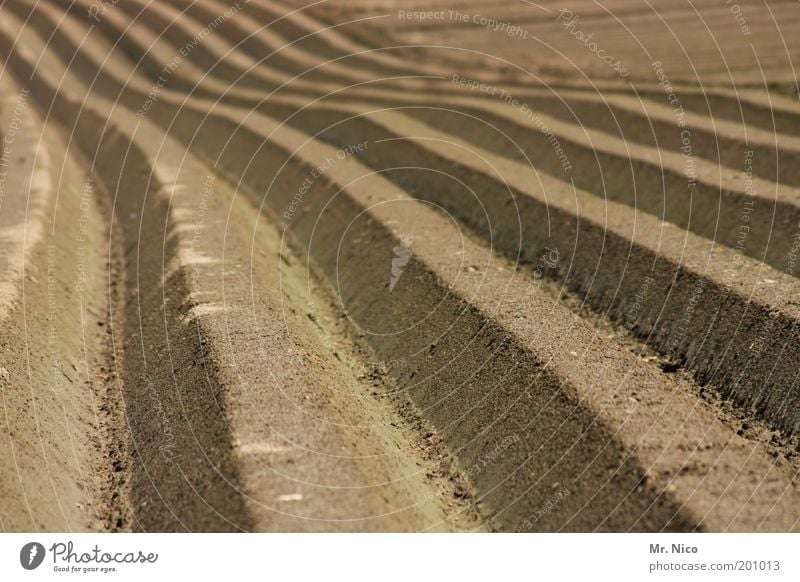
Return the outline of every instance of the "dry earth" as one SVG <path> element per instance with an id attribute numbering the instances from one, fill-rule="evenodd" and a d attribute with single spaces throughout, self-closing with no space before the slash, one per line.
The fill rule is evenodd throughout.
<path id="1" fill-rule="evenodd" d="M 565 3 L 518 0 L 240 0 L 7 0 L 0 5 L 0 393 L 0 531 L 800 531 L 800 390 L 797 363 L 800 359 L 800 107 L 793 58 L 800 58 L 800 7 L 796 2 L 623 0 Z"/>

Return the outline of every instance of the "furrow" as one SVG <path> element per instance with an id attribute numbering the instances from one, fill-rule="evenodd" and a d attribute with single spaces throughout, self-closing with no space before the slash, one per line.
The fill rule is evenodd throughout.
<path id="1" fill-rule="evenodd" d="M 124 478 L 111 468 L 125 466 L 125 443 L 119 438 L 115 379 L 109 365 L 113 360 L 107 333 L 114 292 L 111 287 L 105 211 L 99 203 L 98 186 L 50 123 L 44 123 L 28 84 L 16 84 L 6 69 L 0 79 L 2 98 L 3 165 L 0 180 L 1 217 L 3 237 L 0 349 L 0 386 L 3 408 L 0 418 L 0 496 L 5 501 L 0 511 L 0 531 L 86 531 L 117 527 L 126 521 L 127 509 L 118 495 L 125 486 Z"/>
<path id="2" fill-rule="evenodd" d="M 477 510 L 466 505 L 450 516 L 444 508 L 454 500 L 445 476 L 438 482 L 429 475 L 437 466 L 413 453 L 420 445 L 386 419 L 387 408 L 375 402 L 353 372 L 323 345 L 309 316 L 312 300 L 291 294 L 303 286 L 281 272 L 284 260 L 277 235 L 263 232 L 254 210 L 210 170 L 154 125 L 109 102 L 92 98 L 83 103 L 53 91 L 61 75 L 53 65 L 33 77 L 38 97 L 56 102 L 60 120 L 75 129 L 82 146 L 94 156 L 95 169 L 111 186 L 122 225 L 131 281 L 127 296 L 125 341 L 124 397 L 135 457 L 130 489 L 134 529 L 148 531 L 200 531 L 255 530 L 263 531 L 368 530 L 411 531 L 482 527 L 471 517 Z M 29 76 L 33 62 L 22 57 L 14 59 L 16 73 Z"/>
<path id="3" fill-rule="evenodd" d="M 715 501 L 726 494 L 712 484 L 719 480 L 732 495 L 757 500 L 740 471 L 752 469 L 751 479 L 768 474 L 749 448 L 740 464 L 719 458 L 740 450 L 733 432 L 715 422 L 713 409 L 706 408 L 684 384 L 676 383 L 613 343 L 598 337 L 593 329 L 481 246 L 471 242 L 447 219 L 356 160 L 363 153 L 352 154 L 326 168 L 323 177 L 312 184 L 298 205 L 295 196 L 300 178 L 327 161 L 342 158 L 338 151 L 259 114 L 247 114 L 222 106 L 206 118 L 203 107 L 189 106 L 170 112 L 178 134 L 193 131 L 205 117 L 196 145 L 243 183 L 254 197 L 282 215 L 317 267 L 337 286 L 344 313 L 382 359 L 404 362 L 395 377 L 437 427 L 477 487 L 482 502 L 493 510 L 493 521 L 503 529 L 652 529 L 695 527 L 736 530 L 750 511 L 740 503 L 731 515 L 723 502 L 704 505 L 699 489 L 712 491 Z M 679 475 L 685 472 L 686 455 L 671 456 L 668 451 L 696 451 L 708 444 L 680 442 L 690 427 L 717 426 L 712 463 L 700 462 L 702 476 L 681 488 Z M 528 519 L 553 491 L 553 483 L 579 488 L 570 508 L 535 525 Z M 404 242 L 414 251 L 401 275 L 406 283 L 389 290 L 387 258 Z M 495 466 L 483 473 L 469 468 L 486 464 L 486 454 Z M 224 145 L 230 135 L 237 135 L 235 152 Z M 568 467 L 580 466 L 581 487 Z M 629 506 L 638 517 L 626 523 Z M 772 523 L 774 518 L 761 513 L 757 519 Z M 496 460 L 491 450 L 506 448 Z M 670 435 L 669 447 L 664 444 L 663 434 Z M 736 464 L 735 475 L 724 473 Z"/>
<path id="4" fill-rule="evenodd" d="M 768 148 L 733 140 L 727 144 L 727 158 L 734 170 L 696 157 L 696 148 L 707 154 L 711 144 L 707 133 L 705 143 L 702 131 L 672 131 L 682 146 L 663 150 L 611 138 L 607 133 L 593 131 L 540 112 L 526 103 L 515 107 L 501 100 L 479 102 L 454 96 L 443 109 L 436 99 L 417 97 L 408 100 L 420 106 L 411 112 L 428 123 L 479 145 L 494 136 L 494 147 L 516 161 L 537 160 L 537 168 L 557 177 L 568 176 L 578 187 L 614 201 L 630 205 L 766 263 L 783 271 L 795 250 L 800 215 L 800 191 L 753 176 L 758 169 L 763 175 L 773 162 L 780 165 Z M 225 89 L 226 99 L 250 107 L 263 101 L 262 97 L 243 95 L 240 91 Z M 485 124 L 473 122 L 466 116 L 475 116 L 501 131 L 484 134 Z M 204 83 L 212 95 L 219 83 Z M 371 99 L 392 106 L 399 100 Z M 645 115 L 642 124 L 652 125 Z"/>
<path id="5" fill-rule="evenodd" d="M 782 509 L 772 515 L 776 495 L 752 495 L 762 487 L 773 488 L 781 501 L 794 493 L 786 468 L 769 470 L 773 462 L 759 449 L 720 424 L 686 386 L 678 386 L 618 346 L 597 337 L 593 329 L 507 267 L 485 248 L 465 240 L 448 220 L 411 199 L 389 181 L 368 171 L 350 156 L 327 170 L 289 221 L 292 233 L 308 251 L 315 265 L 336 285 L 348 319 L 366 335 L 363 339 L 382 359 L 399 358 L 408 364 L 395 376 L 441 433 L 480 493 L 482 503 L 493 510 L 493 522 L 503 529 L 685 529 L 691 527 L 738 529 L 769 523 L 767 527 L 792 528 L 796 518 Z M 171 105 L 166 95 L 153 110 L 153 118 L 171 122 L 174 132 L 247 186 L 259 205 L 264 200 L 277 214 L 290 210 L 299 179 L 327 159 L 338 159 L 337 151 L 256 113 L 246 118 L 239 110 L 218 105 L 213 116 L 197 104 Z M 401 276 L 410 282 L 388 294 L 384 254 L 373 249 L 397 247 L 402 233 L 415 238 L 414 252 Z M 560 515 L 541 518 L 537 510 L 553 492 L 552 483 L 565 484 L 571 492 Z M 669 456 L 660 434 L 674 435 L 669 450 L 713 451 L 688 470 L 685 455 Z M 646 403 L 634 411 L 613 402 L 626 385 L 637 395 L 624 393 L 623 402 Z M 237 135 L 237 149 L 225 148 L 231 135 Z M 681 401 L 663 403 L 665 393 Z M 704 416 L 687 420 L 686 410 Z M 485 384 L 488 378 L 503 378 L 501 383 Z M 446 363 L 447 377 L 435 374 Z M 716 502 L 730 493 L 732 502 Z M 704 439 L 712 429 L 711 446 Z M 695 493 L 702 486 L 709 496 Z M 663 429 L 651 433 L 655 422 Z M 502 455 L 491 453 L 500 446 Z"/>
<path id="6" fill-rule="evenodd" d="M 656 84 L 546 82 L 555 70 L 522 84 L 523 73 L 473 53 L 402 46 L 406 34 L 432 35 L 409 22 L 392 32 L 384 22 L 343 23 L 342 14 L 378 15 L 396 3 L 353 5 L 337 16 L 329 8 L 260 0 L 231 5 L 214 0 L 102 5 L 85 0 L 11 3 L 0 17 L 0 52 L 7 66 L 0 80 L 0 124 L 6 136 L 0 178 L 0 229 L 6 233 L 0 256 L 0 336 L 5 448 L 0 450 L 3 529 L 188 531 L 800 531 L 800 482 L 794 445 L 800 430 L 800 389 L 794 364 L 800 356 L 797 259 L 800 224 L 795 103 L 758 92 L 675 86 L 680 118 Z M 452 66 L 493 81 L 476 92 L 445 71 Z M 697 46 L 697 70 L 712 77 L 717 66 L 705 44 Z M 29 97 L 48 122 L 11 108 Z M 624 53 L 629 41 L 608 36 L 603 47 Z M 593 24 L 610 35 L 615 26 L 602 11 Z M 495 13 L 517 22 L 524 13 L 499 6 Z"/>
<path id="7" fill-rule="evenodd" d="M 417 195 L 441 203 L 483 237 L 491 235 L 503 251 L 536 263 L 553 236 L 559 236 L 560 247 L 579 254 L 568 268 L 569 286 L 585 295 L 593 307 L 632 328 L 661 353 L 694 371 L 702 384 L 714 384 L 727 397 L 791 435 L 797 428 L 795 375 L 786 363 L 794 356 L 796 312 L 791 299 L 796 284 L 791 275 L 791 237 L 780 237 L 779 225 L 792 232 L 791 214 L 772 228 L 763 227 L 764 209 L 749 210 L 742 199 L 737 224 L 723 230 L 706 216 L 707 230 L 720 230 L 731 250 L 610 202 L 581 192 L 577 199 L 569 184 L 538 173 L 537 183 L 522 179 L 514 191 L 528 194 L 515 204 L 513 195 L 479 196 L 473 204 L 464 204 L 458 183 L 437 173 L 394 173 L 412 181 L 400 184 Z M 294 110 L 273 105 L 263 108 L 312 134 L 330 125 L 333 129 L 320 135 L 340 145 L 350 130 L 341 121 L 361 111 L 354 108 L 344 113 L 311 112 L 294 117 Z M 479 176 L 460 160 L 453 167 L 453 148 L 438 147 L 438 162 L 455 176 L 471 175 L 473 192 L 503 192 L 507 185 L 495 177 Z M 783 266 L 785 274 L 747 259 L 765 233 L 775 233 L 780 251 L 772 251 L 773 262 Z M 432 159 L 411 145 L 394 142 L 391 146 L 402 166 L 428 166 Z M 378 140 L 396 136 L 386 124 L 376 133 L 368 120 L 356 119 L 358 133 Z M 518 163 L 496 160 L 494 165 L 509 169 L 500 175 L 523 176 L 532 171 Z M 481 132 L 484 142 L 500 152 L 512 148 L 501 133 L 491 143 L 485 126 Z M 721 290 L 710 309 L 696 310 L 696 304 L 715 290 Z M 557 208 L 558 212 L 545 227 L 533 227 Z M 525 247 L 515 227 L 520 223 L 525 227 Z M 642 293 L 654 283 L 664 294 Z M 454 140 L 450 135 L 436 134 L 436 140 Z M 423 134 L 427 129 L 415 126 L 416 134 Z M 408 119 L 398 126 L 414 127 Z M 434 140 L 421 145 L 429 151 Z M 209 111 L 221 105 L 209 102 Z M 441 112 L 435 118 L 440 122 L 446 116 Z"/>

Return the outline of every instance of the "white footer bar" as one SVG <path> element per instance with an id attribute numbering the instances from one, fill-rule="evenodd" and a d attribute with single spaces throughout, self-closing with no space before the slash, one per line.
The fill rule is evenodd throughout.
<path id="1" fill-rule="evenodd" d="M 0 534 L 0 580 L 156 580 L 165 579 L 182 580 L 194 575 L 203 580 L 315 580 L 423 582 L 429 580 L 553 580 L 557 579 L 582 580 L 611 579 L 616 581 L 717 580 L 800 580 L 800 534 L 257 534 Z"/>

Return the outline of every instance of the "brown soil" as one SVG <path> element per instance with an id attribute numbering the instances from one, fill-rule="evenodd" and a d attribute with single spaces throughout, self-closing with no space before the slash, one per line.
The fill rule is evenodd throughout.
<path id="1" fill-rule="evenodd" d="M 239 10 L 219 1 L 119 2 L 93 19 L 91 1 L 24 0 L 4 6 L 0 19 L 0 122 L 9 149 L 0 199 L 0 379 L 5 413 L 0 417 L 0 529 L 14 531 L 789 531 L 800 530 L 800 396 L 795 365 L 800 355 L 797 261 L 800 214 L 800 107 L 792 99 L 792 6 L 741 2 L 739 19 L 726 5 L 618 2 L 572 6 L 572 27 L 555 7 L 508 1 L 371 2 L 335 0 L 314 4 L 252 0 Z M 626 75 L 598 59 L 595 46 L 626 65 Z M 426 20 L 407 15 L 416 9 L 440 13 Z M 596 46 L 580 42 L 576 30 L 593 35 Z"/>

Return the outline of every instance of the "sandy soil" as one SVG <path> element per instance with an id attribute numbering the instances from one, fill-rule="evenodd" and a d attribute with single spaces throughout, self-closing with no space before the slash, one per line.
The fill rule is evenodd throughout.
<path id="1" fill-rule="evenodd" d="M 800 229 L 800 116 L 792 59 L 798 10 L 794 3 L 575 3 L 455 0 L 433 2 L 253 0 L 244 5 L 219 0 L 105 3 L 84 0 L 20 0 L 0 7 L 0 132 L 0 389 L 0 529 L 14 531 L 789 531 L 800 530 L 800 397 L 796 369 L 800 345 L 797 263 Z"/>

